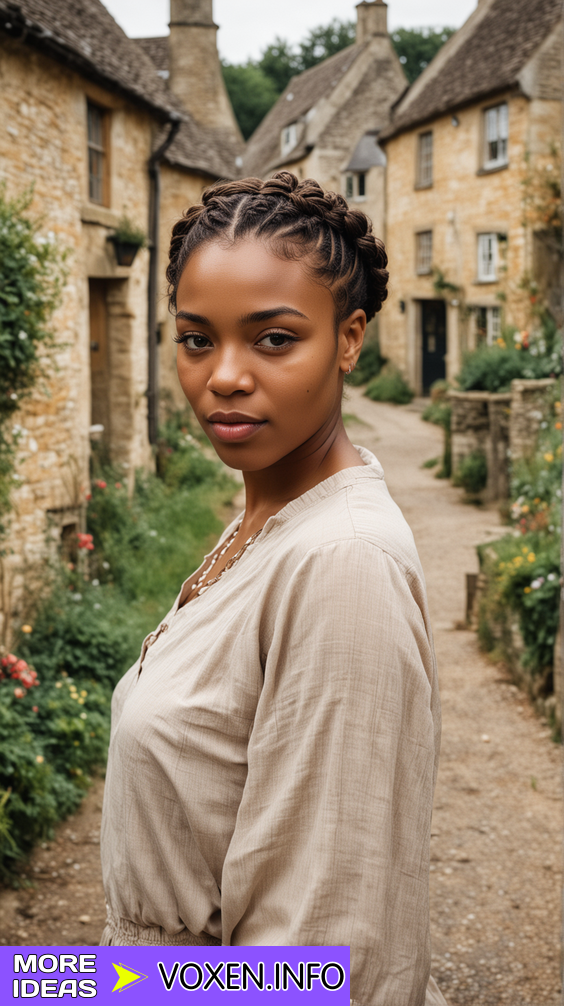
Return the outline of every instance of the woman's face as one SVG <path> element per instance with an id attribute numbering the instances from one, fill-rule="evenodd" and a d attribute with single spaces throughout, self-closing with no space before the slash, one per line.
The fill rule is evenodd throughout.
<path id="1" fill-rule="evenodd" d="M 232 468 L 250 471 L 264 470 L 286 457 L 304 458 L 322 445 L 340 419 L 342 377 L 359 354 L 366 322 L 364 311 L 357 311 L 341 325 L 335 338 L 335 305 L 330 291 L 310 277 L 301 263 L 276 256 L 261 242 L 250 238 L 227 248 L 215 240 L 202 246 L 189 258 L 177 290 L 177 365 L 181 386 L 199 421 L 221 459 Z"/>

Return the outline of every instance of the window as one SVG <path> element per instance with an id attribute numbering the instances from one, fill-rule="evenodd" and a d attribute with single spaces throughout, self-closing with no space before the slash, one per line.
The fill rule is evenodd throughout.
<path id="1" fill-rule="evenodd" d="M 498 239 L 497 234 L 493 233 L 478 234 L 478 265 L 477 274 L 479 282 L 495 282 L 497 278 L 498 250 Z"/>
<path id="2" fill-rule="evenodd" d="M 417 186 L 419 189 L 433 186 L 433 133 L 430 131 L 419 135 L 418 140 Z"/>
<path id="3" fill-rule="evenodd" d="M 484 114 L 485 132 L 485 147 L 484 168 L 489 169 L 506 165 L 508 161 L 508 105 L 505 103 L 486 110 Z"/>
<path id="4" fill-rule="evenodd" d="M 501 311 L 499 307 L 479 307 L 475 309 L 475 320 L 476 346 L 485 341 L 488 345 L 492 345 L 501 335 Z"/>
<path id="5" fill-rule="evenodd" d="M 433 231 L 425 231 L 416 234 L 416 273 L 422 275 L 431 273 L 432 269 L 433 241 Z"/>
<path id="6" fill-rule="evenodd" d="M 366 172 L 350 172 L 345 177 L 345 197 L 349 200 L 362 200 L 366 198 L 367 194 L 367 183 Z"/>
<path id="7" fill-rule="evenodd" d="M 108 136 L 109 114 L 105 109 L 88 102 L 87 109 L 89 200 L 102 205 L 109 205 L 109 179 Z"/>
<path id="8" fill-rule="evenodd" d="M 283 157 L 292 150 L 296 146 L 297 140 L 297 123 L 295 122 L 283 127 L 281 135 L 281 153 Z"/>

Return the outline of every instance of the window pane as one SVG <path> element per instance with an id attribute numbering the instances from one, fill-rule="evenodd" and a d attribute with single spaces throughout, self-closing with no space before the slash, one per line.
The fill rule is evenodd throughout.
<path id="1" fill-rule="evenodd" d="M 418 274 L 427 274 L 431 272 L 432 266 L 432 230 L 426 232 L 422 232 L 416 235 L 416 269 Z"/>
<path id="2" fill-rule="evenodd" d="M 428 186 L 432 185 L 433 179 L 433 132 L 429 132 L 419 135 L 418 154 L 419 161 L 418 168 L 418 184 L 421 186 Z"/>
<path id="3" fill-rule="evenodd" d="M 101 110 L 95 106 L 88 104 L 88 142 L 99 147 L 103 147 L 103 116 Z"/>
<path id="4" fill-rule="evenodd" d="M 89 197 L 91 201 L 98 203 L 103 203 L 103 156 L 100 152 L 90 149 L 89 152 Z"/>
<path id="5" fill-rule="evenodd" d="M 347 199 L 351 199 L 353 196 L 353 175 L 346 175 L 346 181 L 345 194 Z"/>
<path id="6" fill-rule="evenodd" d="M 492 167 L 507 163 L 508 143 L 508 107 L 505 103 L 494 108 L 488 109 L 485 113 L 485 139 L 486 143 L 485 162 L 485 167 Z"/>
<path id="7" fill-rule="evenodd" d="M 358 196 L 366 196 L 366 177 L 365 173 L 359 173 L 358 178 Z"/>
<path id="8" fill-rule="evenodd" d="M 478 279 L 484 281 L 492 281 L 496 279 L 497 256 L 497 234 L 483 234 L 478 236 Z"/>

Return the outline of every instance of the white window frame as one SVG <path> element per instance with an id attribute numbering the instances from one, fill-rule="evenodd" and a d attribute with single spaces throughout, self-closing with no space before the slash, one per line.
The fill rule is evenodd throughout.
<path id="1" fill-rule="evenodd" d="M 433 230 L 427 230 L 416 233 L 416 271 L 417 275 L 428 275 L 432 273 L 433 251 Z"/>
<path id="2" fill-rule="evenodd" d="M 508 162 L 509 116 L 509 105 L 505 102 L 484 110 L 484 160 L 483 165 L 484 169 L 494 169 L 500 167 L 507 166 Z"/>
<path id="3" fill-rule="evenodd" d="M 284 126 L 281 132 L 281 155 L 284 156 L 294 149 L 297 143 L 297 121 Z"/>
<path id="4" fill-rule="evenodd" d="M 434 148 L 433 131 L 427 131 L 418 135 L 417 156 L 417 188 L 429 188 L 433 186 Z"/>
<path id="5" fill-rule="evenodd" d="M 345 173 L 344 190 L 345 198 L 350 201 L 361 202 L 367 200 L 368 190 L 368 171 L 357 172 L 349 171 Z M 361 194 L 361 176 L 364 180 L 364 192 Z"/>
<path id="6" fill-rule="evenodd" d="M 499 258 L 498 239 L 497 233 L 489 232 L 478 234 L 477 247 L 477 277 L 478 281 L 483 283 L 496 282 L 498 279 L 498 262 Z"/>
<path id="7" fill-rule="evenodd" d="M 486 317 L 485 338 L 487 346 L 492 346 L 501 335 L 501 308 L 497 306 L 491 307 L 478 307 L 474 309 L 475 317 L 475 327 L 476 335 L 475 340 L 477 345 L 479 340 L 478 337 L 483 330 L 478 327 L 479 312 L 485 312 Z"/>

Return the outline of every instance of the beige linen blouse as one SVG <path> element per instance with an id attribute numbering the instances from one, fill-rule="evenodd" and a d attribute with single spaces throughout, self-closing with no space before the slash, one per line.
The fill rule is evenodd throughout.
<path id="1" fill-rule="evenodd" d="M 351 1001 L 359 1006 L 437 1006 L 445 1002 L 430 974 L 429 903 L 428 890 L 431 811 L 439 747 L 440 719 L 436 669 L 423 576 L 410 529 L 389 495 L 380 465 L 372 453 L 357 447 L 364 463 L 331 476 L 268 519 L 254 546 L 210 589 L 179 608 L 182 590 L 169 614 L 144 642 L 141 657 L 119 682 L 112 702 L 112 730 L 102 824 L 102 865 L 109 916 L 101 945 L 351 946 Z M 240 516 L 223 532 L 222 542 L 238 524 Z"/>

